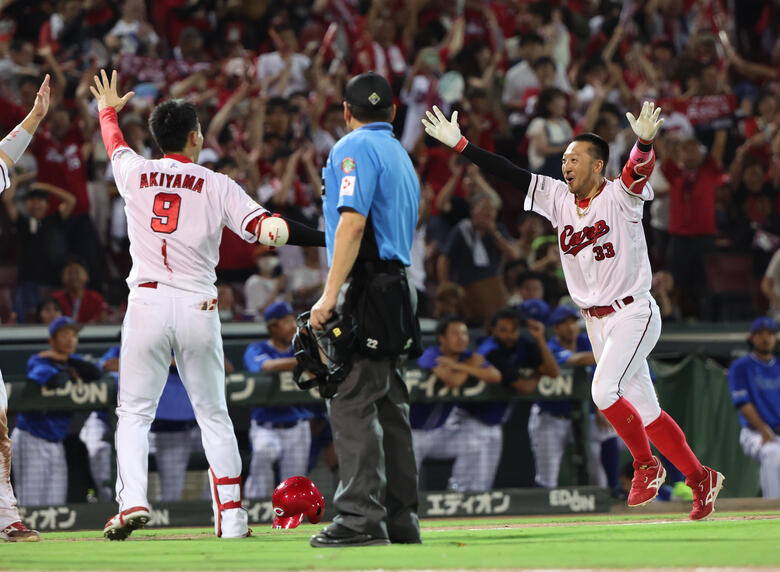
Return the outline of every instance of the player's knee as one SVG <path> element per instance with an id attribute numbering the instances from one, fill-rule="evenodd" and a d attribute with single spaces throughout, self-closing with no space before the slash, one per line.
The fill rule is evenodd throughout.
<path id="1" fill-rule="evenodd" d="M 767 464 L 775 468 L 780 472 L 780 443 L 776 440 L 773 442 L 764 444 L 761 448 L 759 456 L 761 464 Z"/>
<path id="2" fill-rule="evenodd" d="M 592 400 L 598 409 L 603 410 L 608 408 L 614 404 L 619 398 L 616 388 L 611 387 L 608 383 L 596 383 L 595 380 L 591 387 Z"/>

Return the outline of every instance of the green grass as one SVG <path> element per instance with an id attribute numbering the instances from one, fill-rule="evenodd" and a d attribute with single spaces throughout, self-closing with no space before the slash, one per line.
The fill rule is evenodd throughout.
<path id="1" fill-rule="evenodd" d="M 610 568 L 724 566 L 780 566 L 780 512 L 760 513 L 718 513 L 719 517 L 741 518 L 765 514 L 775 520 L 754 519 L 702 522 L 690 522 L 680 515 L 569 516 L 557 518 L 498 518 L 463 520 L 429 520 L 424 523 L 423 544 L 343 549 L 313 549 L 308 546 L 308 537 L 320 529 L 319 525 L 305 525 L 290 531 L 273 530 L 268 527 L 254 527 L 254 536 L 248 539 L 218 540 L 210 529 L 147 529 L 138 531 L 126 542 L 109 542 L 93 531 L 45 534 L 41 544 L 0 544 L 0 569 L 73 570 L 250 570 L 398 569 L 553 568 Z M 463 527 L 457 530 L 439 530 L 450 526 Z M 178 535 L 189 535 L 195 538 L 170 538 Z M 540 524 L 566 524 L 562 526 L 535 526 Z"/>

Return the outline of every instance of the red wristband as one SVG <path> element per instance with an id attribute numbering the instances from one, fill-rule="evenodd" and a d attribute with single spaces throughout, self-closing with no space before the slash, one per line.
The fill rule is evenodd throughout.
<path id="1" fill-rule="evenodd" d="M 468 139 L 464 136 L 461 136 L 461 137 L 457 144 L 453 148 L 457 153 L 461 153 L 469 143 Z"/>

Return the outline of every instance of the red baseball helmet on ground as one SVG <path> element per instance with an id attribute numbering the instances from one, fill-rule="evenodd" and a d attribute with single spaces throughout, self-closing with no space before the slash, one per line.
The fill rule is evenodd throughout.
<path id="1" fill-rule="evenodd" d="M 324 499 L 315 484 L 308 478 L 301 476 L 294 476 L 285 480 L 277 486 L 272 495 L 272 503 L 275 516 L 271 527 L 289 529 L 297 527 L 302 521 L 304 516 L 308 517 L 309 522 L 313 524 L 320 522 L 324 509 Z"/>

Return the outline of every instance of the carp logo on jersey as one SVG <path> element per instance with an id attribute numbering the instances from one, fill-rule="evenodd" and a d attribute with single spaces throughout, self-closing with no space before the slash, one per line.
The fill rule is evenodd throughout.
<path id="1" fill-rule="evenodd" d="M 599 220 L 592 226 L 585 226 L 582 230 L 575 232 L 572 225 L 566 225 L 563 229 L 560 235 L 560 248 L 563 253 L 575 256 L 586 247 L 592 244 L 599 238 L 607 234 L 611 229 L 604 220 Z"/>

